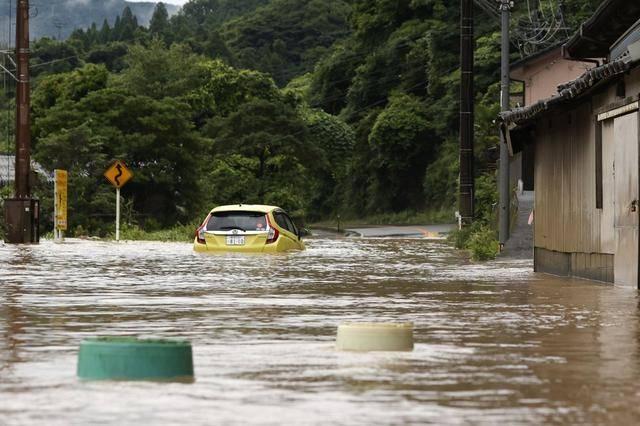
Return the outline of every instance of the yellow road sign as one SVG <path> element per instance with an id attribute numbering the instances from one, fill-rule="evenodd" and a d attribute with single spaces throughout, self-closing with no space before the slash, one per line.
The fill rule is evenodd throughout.
<path id="1" fill-rule="evenodd" d="M 63 170 L 55 170 L 55 186 L 54 190 L 55 194 L 55 227 L 57 230 L 66 231 L 68 226 L 67 209 L 67 199 L 68 177 L 67 171 Z"/>
<path id="2" fill-rule="evenodd" d="M 129 170 L 123 162 L 119 160 L 117 160 L 110 166 L 104 174 L 106 178 L 113 186 L 117 188 L 121 188 L 133 177 L 133 173 Z"/>

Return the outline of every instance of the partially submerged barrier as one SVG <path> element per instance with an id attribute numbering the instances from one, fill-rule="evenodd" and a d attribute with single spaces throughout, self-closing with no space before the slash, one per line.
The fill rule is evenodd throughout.
<path id="1" fill-rule="evenodd" d="M 194 381 L 194 374 L 192 348 L 190 343 L 185 341 L 142 339 L 122 337 L 103 337 L 86 339 L 81 342 L 78 358 L 77 374 L 80 379 L 87 380 L 148 380 L 171 381 Z"/>
<path id="2" fill-rule="evenodd" d="M 338 327 L 336 343 L 336 349 L 344 351 L 412 351 L 414 347 L 413 330 L 413 323 L 344 323 Z"/>

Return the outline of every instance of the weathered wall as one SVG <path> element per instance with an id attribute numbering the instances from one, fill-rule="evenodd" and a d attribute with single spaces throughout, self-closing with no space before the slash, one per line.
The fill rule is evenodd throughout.
<path id="1" fill-rule="evenodd" d="M 585 102 L 577 108 L 568 112 L 551 114 L 541 119 L 537 124 L 535 182 L 536 194 L 535 211 L 535 246 L 553 251 L 564 252 L 601 253 L 600 231 L 601 223 L 601 211 L 595 208 L 595 128 L 591 105 Z"/>
<path id="2" fill-rule="evenodd" d="M 609 254 L 587 253 L 566 253 L 551 251 L 541 248 L 535 248 L 535 271 L 542 272 L 560 276 L 570 276 L 592 280 L 612 283 L 614 280 L 614 256 Z"/>
<path id="3" fill-rule="evenodd" d="M 619 248 L 620 235 L 616 236 L 616 218 L 621 214 L 615 210 L 616 187 L 614 178 L 616 157 L 620 167 L 628 150 L 630 156 L 637 157 L 636 151 L 620 146 L 621 139 L 627 144 L 637 145 L 637 135 L 620 135 L 634 126 L 621 126 L 622 119 L 602 121 L 602 181 L 603 205 L 601 209 L 596 208 L 596 113 L 622 99 L 616 95 L 616 84 L 611 84 L 608 88 L 577 106 L 547 114 L 539 119 L 536 126 L 535 171 L 535 229 L 536 269 L 540 271 L 607 281 L 612 281 L 613 256 Z M 640 93 L 640 68 L 625 76 L 626 96 L 637 98 Z M 638 176 L 627 176 L 633 181 Z"/>

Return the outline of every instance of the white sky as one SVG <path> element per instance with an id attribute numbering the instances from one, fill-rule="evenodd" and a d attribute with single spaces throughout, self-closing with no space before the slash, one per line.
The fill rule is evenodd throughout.
<path id="1" fill-rule="evenodd" d="M 147 2 L 152 1 L 157 2 L 161 1 L 165 3 L 169 3 L 177 5 L 182 5 L 186 3 L 187 3 L 188 0 L 130 0 L 128 1 L 137 2 Z"/>

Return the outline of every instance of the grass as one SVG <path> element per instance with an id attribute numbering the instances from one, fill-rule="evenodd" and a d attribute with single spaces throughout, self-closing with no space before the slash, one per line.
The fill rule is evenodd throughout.
<path id="1" fill-rule="evenodd" d="M 447 224 L 456 222 L 451 209 L 447 210 L 443 209 L 421 212 L 415 212 L 409 211 L 397 213 L 390 213 L 366 216 L 358 218 L 352 217 L 340 218 L 338 227 L 338 218 L 316 222 L 310 225 L 310 227 L 339 228 L 375 225 L 407 226 L 416 225 Z"/>
<path id="2" fill-rule="evenodd" d="M 120 240 L 141 241 L 179 242 L 191 242 L 194 237 L 194 233 L 199 224 L 178 225 L 172 228 L 161 230 L 146 231 L 135 225 L 131 225 L 123 224 L 120 231 Z M 108 235 L 108 239 L 115 239 L 115 233 Z"/>
<path id="3" fill-rule="evenodd" d="M 353 217 L 340 220 L 340 228 L 371 225 L 386 225 L 399 226 L 439 224 L 451 223 L 455 221 L 451 209 L 442 209 L 423 212 L 406 212 L 382 214 L 357 218 Z M 123 223 L 120 232 L 120 240 L 139 241 L 180 242 L 192 242 L 195 230 L 201 223 L 194 223 L 185 225 L 179 224 L 172 228 L 157 230 L 146 230 L 136 225 Z M 312 223 L 310 227 L 335 229 L 339 226 L 336 218 Z M 75 236 L 85 235 L 83 230 L 67 233 L 68 236 L 77 235 Z M 108 240 L 115 240 L 115 232 L 111 232 L 103 239 Z M 53 233 L 47 233 L 44 238 L 53 238 Z"/>

